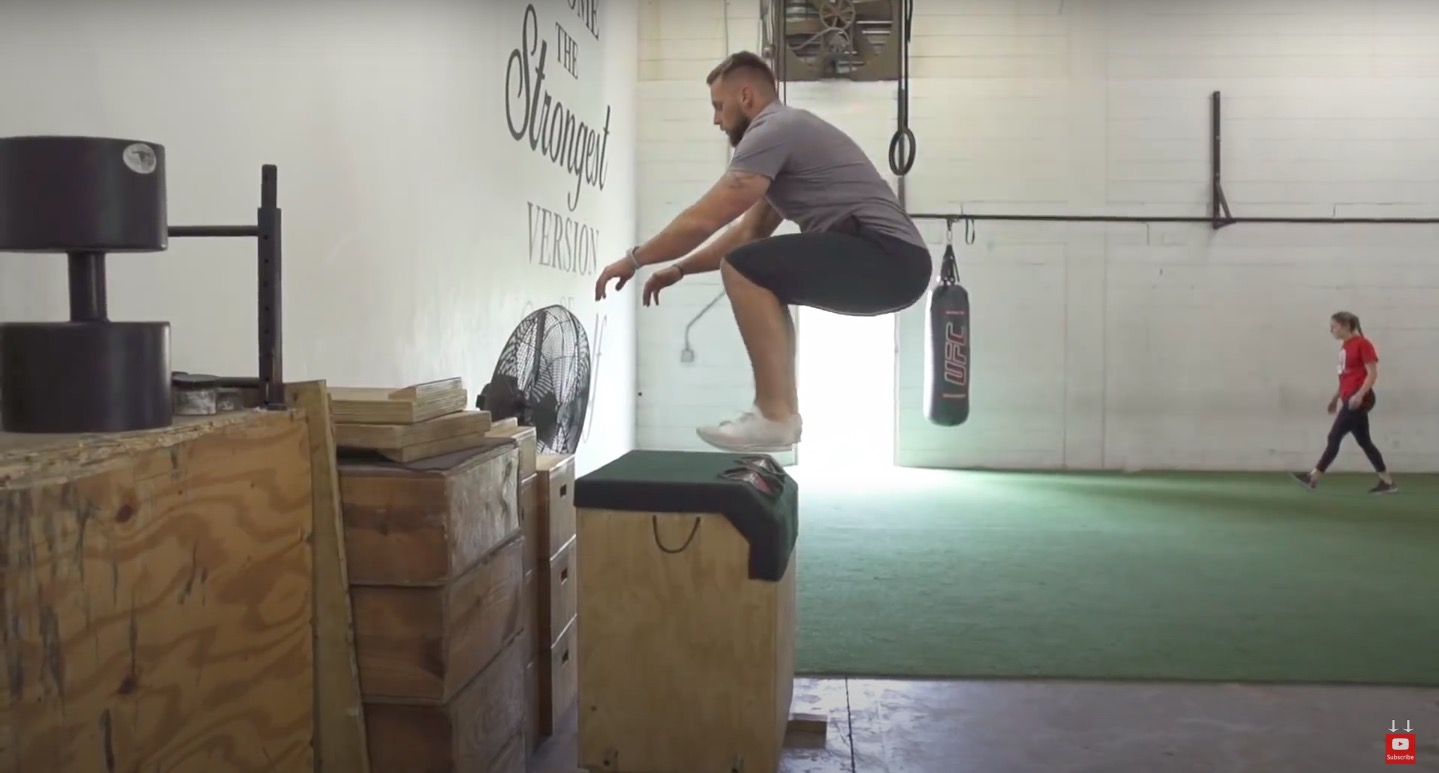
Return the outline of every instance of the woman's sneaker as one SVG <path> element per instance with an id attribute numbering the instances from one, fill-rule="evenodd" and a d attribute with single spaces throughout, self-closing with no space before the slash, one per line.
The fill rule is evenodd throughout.
<path id="1" fill-rule="evenodd" d="M 1367 492 L 1373 495 L 1383 495 L 1395 493 L 1398 491 L 1397 483 L 1388 483 L 1381 481 Z"/>
<path id="2" fill-rule="evenodd" d="M 1317 488 L 1317 484 L 1311 477 L 1309 473 L 1303 472 L 1296 472 L 1291 474 L 1299 484 L 1312 491 Z"/>

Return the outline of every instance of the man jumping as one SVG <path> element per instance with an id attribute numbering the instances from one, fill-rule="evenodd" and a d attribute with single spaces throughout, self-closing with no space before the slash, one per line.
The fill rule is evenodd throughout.
<path id="1" fill-rule="evenodd" d="M 758 55 L 743 51 L 727 58 L 707 76 L 716 124 L 727 134 L 735 150 L 726 173 L 699 201 L 685 210 L 658 234 L 603 270 L 596 284 L 596 301 L 605 297 L 610 280 L 621 290 L 641 266 L 682 260 L 653 274 L 643 289 L 644 306 L 657 302 L 659 292 L 689 274 L 719 270 L 752 366 L 755 385 L 754 407 L 735 419 L 696 430 L 708 444 L 731 452 L 789 451 L 801 436 L 795 369 L 796 351 L 795 330 L 787 306 L 807 306 L 845 315 L 872 316 L 902 311 L 923 297 L 932 275 L 932 260 L 921 234 L 875 166 L 850 136 L 810 112 L 781 104 L 773 71 Z M 801 234 L 772 235 L 784 218 L 796 222 Z M 739 218 L 720 238 L 698 250 L 710 236 Z"/>

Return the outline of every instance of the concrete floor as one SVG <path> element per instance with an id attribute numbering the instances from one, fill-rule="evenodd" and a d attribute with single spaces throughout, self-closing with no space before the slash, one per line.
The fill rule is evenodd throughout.
<path id="1" fill-rule="evenodd" d="M 1302 686 L 995 681 L 903 681 L 860 679 L 797 679 L 793 712 L 827 714 L 830 718 L 827 749 L 790 749 L 781 773 L 1290 773 L 1349 773 L 1384 769 L 1385 736 L 1392 724 L 1410 725 L 1417 736 L 1416 764 L 1394 770 L 1439 771 L 1439 689 Z M 539 749 L 529 768 L 534 773 L 576 770 L 575 716 L 572 712 L 563 729 Z"/>

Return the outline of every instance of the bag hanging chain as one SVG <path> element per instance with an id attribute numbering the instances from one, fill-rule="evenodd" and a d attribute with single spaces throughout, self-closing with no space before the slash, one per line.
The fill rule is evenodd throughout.
<path id="1" fill-rule="evenodd" d="M 945 250 L 942 257 L 939 280 L 941 286 L 950 286 L 958 283 L 957 260 L 953 242 L 953 219 L 946 219 L 946 226 Z"/>

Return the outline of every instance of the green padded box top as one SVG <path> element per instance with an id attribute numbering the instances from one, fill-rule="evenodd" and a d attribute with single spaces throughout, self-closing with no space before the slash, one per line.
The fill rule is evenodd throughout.
<path id="1" fill-rule="evenodd" d="M 793 552 L 798 530 L 797 482 L 775 464 L 777 473 L 755 482 L 725 478 L 726 472 L 745 468 L 745 461 L 758 455 L 715 452 L 632 451 L 576 480 L 573 500 L 577 508 L 631 511 L 643 516 L 660 512 L 691 513 L 715 513 L 724 516 L 750 544 L 749 577 L 773 582 L 783 578 Z"/>

